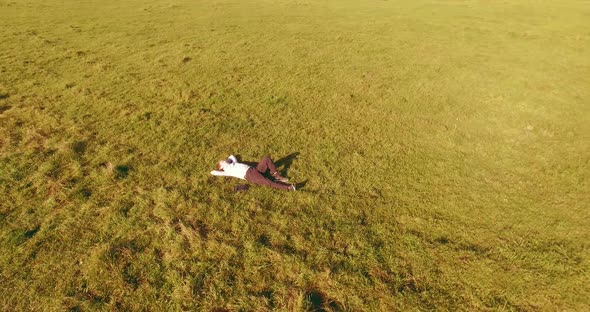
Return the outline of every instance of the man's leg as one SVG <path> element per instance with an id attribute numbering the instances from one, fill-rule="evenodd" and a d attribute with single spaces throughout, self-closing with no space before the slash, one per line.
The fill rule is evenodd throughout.
<path id="1" fill-rule="evenodd" d="M 283 177 L 279 174 L 275 165 L 272 160 L 269 156 L 264 156 L 261 161 L 257 164 L 256 169 L 258 171 L 261 173 L 265 173 L 268 169 L 270 172 L 274 179 L 277 181 L 285 183 L 288 182 L 288 178 Z"/>
<path id="2" fill-rule="evenodd" d="M 245 177 L 247 181 L 253 183 L 253 184 L 262 185 L 277 189 L 286 190 L 295 190 L 292 186 L 274 182 L 267 179 L 257 170 L 251 169 L 249 170 L 248 170 Z"/>
<path id="3" fill-rule="evenodd" d="M 275 174 L 277 171 L 276 167 L 273 162 L 271 158 L 268 156 L 264 156 L 257 165 L 256 168 L 260 173 L 265 173 L 266 171 L 270 169 L 270 174 Z"/>

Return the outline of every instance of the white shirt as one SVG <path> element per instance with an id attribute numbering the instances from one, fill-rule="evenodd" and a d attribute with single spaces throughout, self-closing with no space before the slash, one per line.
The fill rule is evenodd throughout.
<path id="1" fill-rule="evenodd" d="M 246 174 L 247 170 L 251 168 L 251 167 L 243 163 L 239 163 L 234 155 L 230 155 L 226 161 L 226 163 L 222 165 L 222 170 L 215 170 L 211 171 L 211 174 L 217 176 L 229 176 L 238 178 L 245 179 Z"/>

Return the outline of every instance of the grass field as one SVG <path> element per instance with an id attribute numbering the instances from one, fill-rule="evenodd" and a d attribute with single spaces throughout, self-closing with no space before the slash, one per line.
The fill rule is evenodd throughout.
<path id="1" fill-rule="evenodd" d="M 338 311 L 455 310 L 582 311 L 590 309 L 590 9 L 588 1 L 337 0 L 101 0 L 0 0 L 0 311 L 268 311 Z M 239 180 L 208 175 L 217 160 L 234 153 L 245 161 L 256 161 L 267 153 L 279 162 L 281 171 L 303 187 L 295 193 L 258 187 L 235 193 Z"/>

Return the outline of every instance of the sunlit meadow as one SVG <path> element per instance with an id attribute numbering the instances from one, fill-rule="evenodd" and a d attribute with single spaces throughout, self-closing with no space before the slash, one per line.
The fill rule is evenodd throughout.
<path id="1" fill-rule="evenodd" d="M 0 0 L 0 311 L 350 311 L 465 310 L 482 311 L 582 311 L 590 309 L 590 6 L 587 1 L 349 0 L 102 0 Z M 271 154 L 282 173 L 300 186 L 296 192 L 283 192 L 256 186 L 236 193 L 233 188 L 245 181 L 208 175 L 216 161 L 232 154 L 249 163 Z"/>

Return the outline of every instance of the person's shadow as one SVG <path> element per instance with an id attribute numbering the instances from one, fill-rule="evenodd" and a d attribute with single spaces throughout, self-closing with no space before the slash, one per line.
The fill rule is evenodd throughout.
<path id="1" fill-rule="evenodd" d="M 281 175 L 286 176 L 286 173 L 293 163 L 294 161 L 300 154 L 299 152 L 294 152 L 275 161 L 273 161 L 278 171 Z M 255 167 L 257 166 L 258 162 L 241 161 L 241 155 L 236 155 L 237 159 L 241 162 L 250 166 Z M 297 189 L 304 187 L 307 182 L 307 180 L 295 184 Z M 263 175 L 271 180 L 272 178 L 268 172 Z"/>
<path id="2" fill-rule="evenodd" d="M 281 167 L 282 167 L 282 171 L 281 169 L 280 171 L 283 175 L 291 166 L 294 160 L 298 157 L 300 153 L 299 152 L 295 152 L 275 161 L 275 165 L 277 166 L 277 169 Z"/>

